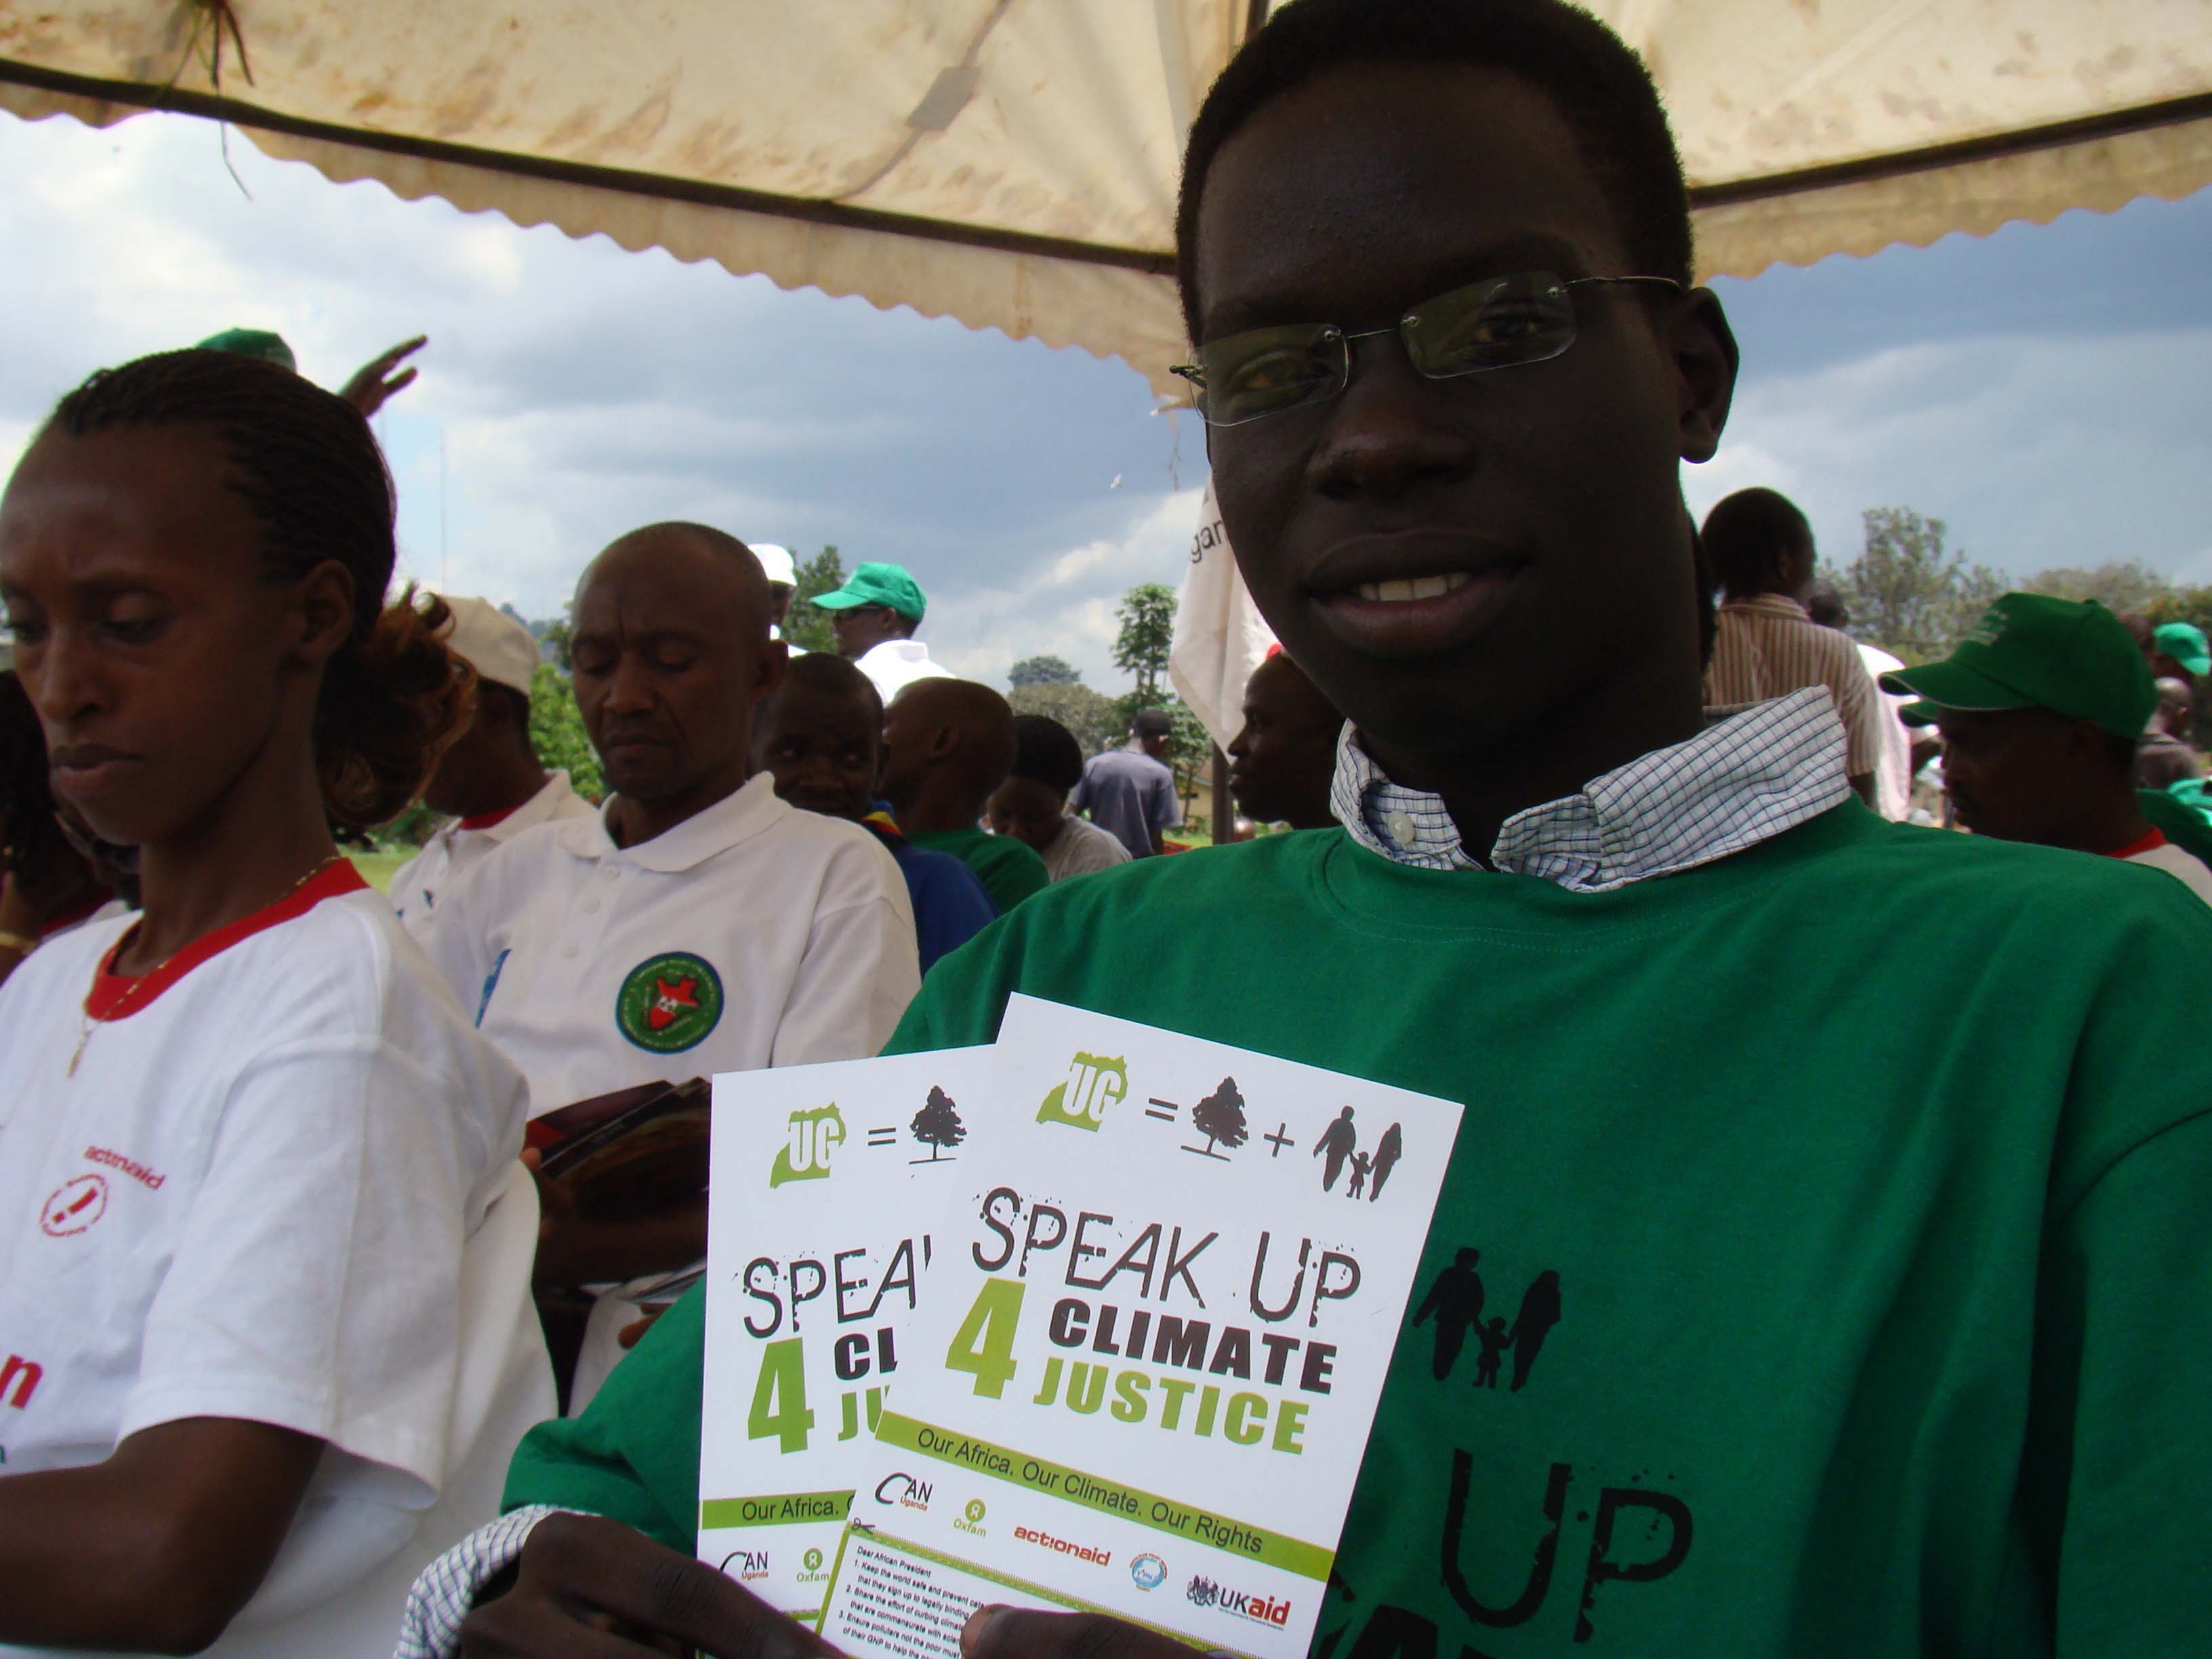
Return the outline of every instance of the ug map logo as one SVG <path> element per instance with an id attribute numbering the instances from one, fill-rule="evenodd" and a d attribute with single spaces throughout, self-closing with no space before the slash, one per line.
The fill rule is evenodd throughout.
<path id="1" fill-rule="evenodd" d="M 1096 1133 L 1108 1107 L 1125 1098 L 1128 1086 L 1126 1057 L 1104 1057 L 1079 1051 L 1073 1055 L 1066 1080 L 1054 1086 L 1039 1106 L 1036 1122 L 1057 1123 Z"/>
<path id="2" fill-rule="evenodd" d="M 717 1026 L 724 1011 L 724 990 L 717 971 L 704 958 L 690 952 L 674 951 L 651 957 L 633 969 L 625 977 L 617 995 L 616 1024 L 628 1042 L 653 1053 L 666 1054 L 686 1051 L 704 1041 Z"/>
<path id="3" fill-rule="evenodd" d="M 785 1141 L 776 1152 L 767 1184 L 772 1189 L 791 1181 L 827 1178 L 831 1172 L 831 1161 L 846 1133 L 837 1105 L 832 1103 L 817 1109 L 795 1111 L 788 1115 Z"/>

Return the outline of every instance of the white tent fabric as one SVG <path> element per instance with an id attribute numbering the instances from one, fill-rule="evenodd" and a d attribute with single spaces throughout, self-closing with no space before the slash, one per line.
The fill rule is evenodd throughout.
<path id="1" fill-rule="evenodd" d="M 335 179 L 376 179 L 404 198 L 428 196 L 729 267 L 1127 359 L 1164 393 L 1184 342 L 1171 277 L 1173 200 L 1182 139 L 1199 99 L 1268 0 L 0 0 L 0 107 L 30 118 L 63 112 L 103 125 L 155 106 L 226 118 L 269 154 L 304 159 Z M 2212 7 L 2200 0 L 1597 0 L 1594 7 L 1645 54 L 1666 92 L 1693 187 L 1704 270 L 1734 274 L 2052 216 L 2075 205 L 2108 210 L 2142 193 L 2178 198 L 2212 181 Z"/>
<path id="2" fill-rule="evenodd" d="M 1188 571 L 1179 595 L 1168 670 L 1175 690 L 1206 729 L 1217 748 L 1225 750 L 1242 726 L 1242 700 L 1247 680 L 1277 642 L 1260 614 L 1237 571 L 1209 481 L 1204 497 Z"/>

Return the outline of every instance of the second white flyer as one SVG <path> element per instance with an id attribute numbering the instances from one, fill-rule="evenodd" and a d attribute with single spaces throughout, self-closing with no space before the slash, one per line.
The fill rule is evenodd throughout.
<path id="1" fill-rule="evenodd" d="M 821 1629 L 833 1646 L 870 1659 L 955 1659 L 960 1622 L 982 1601 L 1097 1608 L 1210 1647 L 1275 1659 L 1305 1656 L 1462 1111 L 1455 1103 L 1018 994 L 1010 1001 L 994 1053 L 992 1139 L 963 1177 L 966 1209 L 939 1218 L 930 1295 L 902 1335 L 902 1367 L 858 1487 Z"/>

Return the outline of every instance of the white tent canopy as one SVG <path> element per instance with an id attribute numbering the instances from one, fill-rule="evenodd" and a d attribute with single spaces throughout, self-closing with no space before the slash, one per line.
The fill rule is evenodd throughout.
<path id="1" fill-rule="evenodd" d="M 100 125 L 159 106 L 228 119 L 270 155 L 306 160 L 334 179 L 376 179 L 408 199 L 428 197 L 729 267 L 1127 359 L 1163 392 L 1184 343 L 1171 280 L 1173 206 L 1182 139 L 1199 99 L 1268 0 L 0 0 L 0 107 L 29 118 L 62 112 Z M 1644 52 L 1664 88 L 1692 185 L 1703 270 L 1734 274 L 2053 216 L 2072 206 L 2109 210 L 2145 193 L 2176 198 L 2212 181 L 2212 8 L 2197 0 L 1601 0 L 1594 8 Z"/>

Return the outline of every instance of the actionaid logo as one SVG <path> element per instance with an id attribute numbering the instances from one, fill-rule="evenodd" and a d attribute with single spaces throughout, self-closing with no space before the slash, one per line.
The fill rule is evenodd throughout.
<path id="1" fill-rule="evenodd" d="M 1292 1605 L 1287 1601 L 1230 1589 L 1202 1577 L 1194 1577 L 1186 1590 L 1188 1599 L 1198 1607 L 1211 1607 L 1250 1621 L 1280 1627 L 1287 1626 Z"/>

